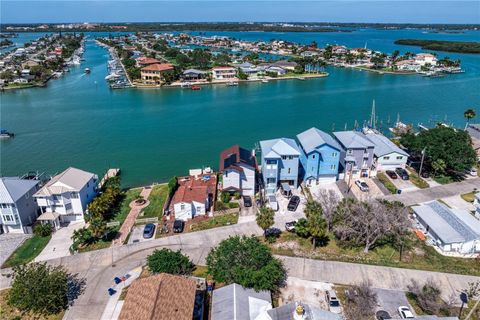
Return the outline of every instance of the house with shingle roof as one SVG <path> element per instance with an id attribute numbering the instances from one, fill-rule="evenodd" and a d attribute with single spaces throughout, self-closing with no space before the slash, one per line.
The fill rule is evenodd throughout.
<path id="1" fill-rule="evenodd" d="M 200 215 L 207 215 L 212 205 L 215 198 L 215 192 L 217 180 L 215 174 L 204 174 L 197 176 L 189 176 L 177 178 L 179 186 L 176 191 L 172 199 L 171 205 L 173 205 L 175 219 L 186 221 Z"/>
<path id="2" fill-rule="evenodd" d="M 123 320 L 190 320 L 194 319 L 196 290 L 196 281 L 180 276 L 163 273 L 160 274 L 134 280 L 130 285 L 118 319 Z"/>
<path id="3" fill-rule="evenodd" d="M 36 221 L 38 214 L 38 207 L 33 196 L 38 189 L 39 181 L 37 180 L 28 180 L 17 177 L 2 177 L 0 180 L 0 229 L 5 233 L 31 233 L 31 231 L 25 227 L 32 225 Z"/>
<path id="4" fill-rule="evenodd" d="M 222 191 L 233 192 L 238 192 L 242 195 L 254 196 L 255 192 L 256 157 L 254 153 L 246 149 L 242 148 L 238 145 L 233 146 L 224 150 L 220 155 L 219 171 L 222 172 Z"/>
<path id="5" fill-rule="evenodd" d="M 61 222 L 84 221 L 84 213 L 89 203 L 93 200 L 97 193 L 98 176 L 96 174 L 71 167 L 61 173 L 53 177 L 39 190 L 34 195 L 40 208 L 42 213 L 37 220 L 48 222 L 58 228 Z"/>
<path id="6" fill-rule="evenodd" d="M 335 182 L 338 177 L 339 164 L 340 160 L 340 155 L 343 150 L 339 143 L 331 136 L 327 133 L 316 128 L 311 128 L 297 135 L 297 139 L 299 142 L 300 152 L 301 150 L 300 162 L 302 166 L 300 174 L 303 178 L 304 183 L 311 185 L 312 183 L 329 182 Z"/>
<path id="7" fill-rule="evenodd" d="M 374 161 L 373 165 L 377 171 L 394 170 L 399 167 L 404 168 L 408 159 L 409 155 L 408 153 L 399 147 L 382 134 L 378 133 L 368 133 L 364 136 L 374 144 Z"/>
<path id="8" fill-rule="evenodd" d="M 271 194 L 275 193 L 279 185 L 285 183 L 294 187 L 296 189 L 298 185 L 299 167 L 299 158 L 301 154 L 300 149 L 294 139 L 287 138 L 276 139 L 260 141 L 261 155 L 261 170 L 266 193 Z"/>

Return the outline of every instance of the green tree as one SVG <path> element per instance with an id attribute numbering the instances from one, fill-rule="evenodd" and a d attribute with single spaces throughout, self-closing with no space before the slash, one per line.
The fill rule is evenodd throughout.
<path id="1" fill-rule="evenodd" d="M 243 71 L 243 70 L 239 68 L 237 72 L 237 75 L 240 80 L 248 80 L 249 76 L 244 72 Z"/>
<path id="2" fill-rule="evenodd" d="M 313 245 L 315 250 L 318 241 L 324 242 L 328 238 L 327 233 L 327 227 L 326 222 L 322 215 L 318 213 L 309 216 L 307 220 L 308 224 L 307 225 L 308 232 L 309 232 L 312 239 Z"/>
<path id="3" fill-rule="evenodd" d="M 272 226 L 273 226 L 275 213 L 271 208 L 269 208 L 261 207 L 259 211 L 256 216 L 256 221 L 258 226 L 264 231 L 264 235 L 266 234 L 266 230 Z"/>
<path id="4" fill-rule="evenodd" d="M 8 296 L 8 303 L 12 306 L 24 312 L 31 312 L 38 315 L 51 315 L 56 314 L 64 310 L 68 307 L 68 274 L 62 266 L 47 266 L 46 263 L 34 263 L 26 265 L 14 266 L 12 276 L 13 280 L 11 289 Z"/>
<path id="5" fill-rule="evenodd" d="M 305 207 L 304 212 L 307 219 L 308 220 L 310 216 L 322 215 L 323 213 L 322 207 L 321 206 L 318 202 L 314 201 L 308 201 Z"/>
<path id="6" fill-rule="evenodd" d="M 229 203 L 231 199 L 231 197 L 230 193 L 226 192 L 222 192 L 220 196 L 222 202 L 225 203 Z"/>
<path id="7" fill-rule="evenodd" d="M 190 52 L 190 58 L 192 62 L 193 65 L 196 66 L 201 69 L 207 69 L 210 67 L 210 63 L 212 58 L 212 56 L 210 52 L 204 49 L 194 49 L 194 50 Z"/>
<path id="8" fill-rule="evenodd" d="M 252 288 L 256 290 L 265 290 L 276 291 L 283 282 L 285 278 L 285 271 L 280 261 L 274 258 L 269 248 L 256 237 L 234 236 L 222 241 L 217 247 L 211 250 L 206 259 L 209 273 L 215 281 L 226 283 L 226 284 L 237 283 L 247 288 Z"/>
<path id="9" fill-rule="evenodd" d="M 195 266 L 194 265 L 187 256 L 183 255 L 180 251 L 174 251 L 164 248 L 160 250 L 155 250 L 152 254 L 147 257 L 147 264 L 150 270 L 154 273 L 165 273 L 181 275 L 190 275 L 193 271 Z"/>
<path id="10" fill-rule="evenodd" d="M 467 120 L 467 123 L 466 125 L 467 127 L 471 119 L 475 118 L 476 116 L 476 111 L 473 109 L 468 109 L 464 112 L 464 116 Z"/>
<path id="11" fill-rule="evenodd" d="M 107 230 L 106 222 L 100 217 L 95 217 L 90 221 L 89 226 L 89 228 L 92 234 L 92 236 L 98 239 L 103 237 L 105 234 Z"/>
<path id="12" fill-rule="evenodd" d="M 443 174 L 445 173 L 446 165 L 445 161 L 441 159 L 437 159 L 431 163 L 432 168 L 434 171 L 435 175 Z"/>
<path id="13" fill-rule="evenodd" d="M 78 250 L 79 247 L 91 243 L 93 239 L 92 232 L 88 229 L 84 227 L 76 230 L 75 229 L 71 238 L 73 242 L 72 247 L 74 250 Z"/>
<path id="14" fill-rule="evenodd" d="M 297 222 L 295 226 L 295 233 L 299 236 L 303 238 L 307 238 L 310 236 L 307 219 L 303 218 L 300 218 Z"/>
<path id="15" fill-rule="evenodd" d="M 52 231 L 52 227 L 50 224 L 46 223 L 47 224 L 38 224 L 34 226 L 33 231 L 34 234 L 42 237 L 46 237 L 51 235 Z"/>

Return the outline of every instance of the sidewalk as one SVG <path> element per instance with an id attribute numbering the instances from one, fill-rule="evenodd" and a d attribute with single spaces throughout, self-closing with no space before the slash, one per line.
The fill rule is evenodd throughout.
<path id="1" fill-rule="evenodd" d="M 148 198 L 152 190 L 153 186 L 148 186 L 143 188 L 140 194 L 147 202 L 140 206 L 135 204 L 135 200 L 130 203 L 129 205 L 131 209 L 127 217 L 119 230 L 119 234 L 116 239 L 112 243 L 112 247 L 119 246 L 123 245 L 124 242 L 128 236 L 128 235 L 134 226 L 135 225 L 135 221 L 142 209 L 149 205 Z"/>
<path id="2" fill-rule="evenodd" d="M 52 234 L 52 238 L 47 245 L 40 254 L 36 257 L 34 261 L 37 262 L 58 258 L 71 255 L 69 249 L 73 242 L 71 238 L 74 231 L 81 228 L 85 226 L 85 222 L 72 222 L 67 226 L 61 228 Z"/>

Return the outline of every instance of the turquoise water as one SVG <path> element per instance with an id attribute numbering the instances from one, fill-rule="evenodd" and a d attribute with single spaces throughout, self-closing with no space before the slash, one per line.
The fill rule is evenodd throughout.
<path id="1" fill-rule="evenodd" d="M 61 78 L 50 82 L 47 87 L 0 93 L 0 125 L 16 134 L 15 138 L 0 142 L 1 175 L 17 175 L 32 170 L 53 174 L 71 165 L 101 174 L 107 167 L 120 167 L 123 171 L 124 185 L 131 186 L 166 180 L 173 175 L 188 174 L 188 169 L 206 166 L 218 167 L 218 154 L 225 148 L 236 143 L 253 148 L 258 140 L 284 136 L 293 136 L 312 126 L 328 131 L 352 128 L 356 119 L 360 123 L 369 118 L 372 100 L 376 99 L 377 113 L 385 128 L 389 118 L 393 123 L 398 112 L 403 122 L 433 124 L 437 121 L 444 121 L 459 126 L 464 126 L 463 111 L 469 107 L 476 107 L 480 113 L 480 55 L 439 54 L 461 59 L 466 73 L 433 79 L 416 76 L 380 75 L 362 71 L 328 68 L 330 74 L 327 78 L 303 81 L 297 80 L 242 84 L 237 87 L 213 86 L 197 91 L 177 89 L 110 90 L 105 81 L 108 52 L 89 39 L 82 64 Z M 419 30 L 383 31 L 369 29 L 348 33 L 218 33 L 249 40 L 268 40 L 276 38 L 306 43 L 316 40 L 319 44 L 338 43 L 353 47 L 365 46 L 387 52 L 395 50 L 419 52 L 419 48 L 393 45 L 393 40 L 400 38 L 423 38 L 480 41 L 480 32 L 469 32 L 462 34 L 424 34 Z M 85 66 L 93 70 L 88 76 L 83 73 Z"/>

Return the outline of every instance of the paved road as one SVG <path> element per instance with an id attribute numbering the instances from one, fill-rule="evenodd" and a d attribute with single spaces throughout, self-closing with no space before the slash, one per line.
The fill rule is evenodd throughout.
<path id="1" fill-rule="evenodd" d="M 393 195 L 385 196 L 384 199 L 391 201 L 395 200 L 403 202 L 404 204 L 408 206 L 424 202 L 470 192 L 475 188 L 480 189 L 480 178 L 475 178 L 471 179 L 468 179 L 461 182 L 453 183 L 409 192 L 403 193 L 399 195 Z"/>

